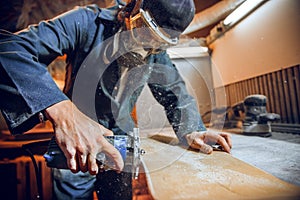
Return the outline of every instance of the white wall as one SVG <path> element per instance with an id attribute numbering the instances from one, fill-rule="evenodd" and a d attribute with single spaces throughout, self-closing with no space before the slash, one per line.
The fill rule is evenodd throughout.
<path id="1" fill-rule="evenodd" d="M 279 70 L 279 69 L 295 65 L 300 63 L 300 0 L 269 0 L 246 18 L 239 23 L 210 45 L 212 52 L 212 60 L 213 66 L 216 70 L 213 73 L 215 87 L 218 87 L 253 77 L 270 72 Z M 216 77 L 216 71 L 220 73 L 221 79 Z"/>

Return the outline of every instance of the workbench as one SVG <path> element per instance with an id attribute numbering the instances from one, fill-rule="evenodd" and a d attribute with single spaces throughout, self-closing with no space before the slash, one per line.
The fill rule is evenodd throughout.
<path id="1" fill-rule="evenodd" d="M 214 151 L 210 156 L 177 144 L 176 136 L 170 131 L 151 134 L 146 134 L 150 137 L 143 137 L 141 141 L 141 146 L 146 152 L 142 158 L 144 165 L 147 182 L 150 193 L 154 199 L 166 200 L 171 199 L 185 200 L 202 199 L 273 199 L 300 199 L 300 187 L 283 181 L 268 173 L 254 166 L 240 160 L 227 153 L 220 151 Z"/>

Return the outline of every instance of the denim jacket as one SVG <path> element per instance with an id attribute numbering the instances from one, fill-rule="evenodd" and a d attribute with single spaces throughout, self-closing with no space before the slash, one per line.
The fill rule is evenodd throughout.
<path id="1" fill-rule="evenodd" d="M 32 25 L 21 31 L 13 34 L 2 30 L 0 36 L 0 108 L 12 134 L 18 134 L 28 130 L 40 122 L 38 114 L 48 107 L 63 100 L 70 99 L 86 114 L 92 118 L 96 117 L 98 122 L 117 133 L 121 130 L 125 132 L 133 128 L 134 124 L 129 114 L 137 99 L 144 84 L 148 84 L 155 99 L 164 107 L 168 119 L 179 139 L 189 132 L 206 130 L 203 124 L 194 99 L 188 94 L 184 82 L 166 52 L 148 55 L 145 59 L 146 63 L 145 67 L 137 68 L 143 72 L 130 74 L 128 80 L 136 80 L 133 85 L 125 84 L 127 94 L 129 90 L 130 95 L 124 95 L 115 100 L 115 89 L 121 76 L 119 63 L 110 55 L 110 62 L 107 66 L 107 58 L 102 56 L 103 50 L 107 51 L 106 45 L 111 45 L 108 39 L 113 37 L 121 27 L 116 20 L 117 7 L 101 9 L 94 5 L 84 7 L 79 7 L 47 21 L 43 21 L 36 25 Z M 63 92 L 57 87 L 46 67 L 56 58 L 66 54 L 66 74 L 65 87 Z M 97 66 L 92 70 L 87 70 L 90 66 Z M 134 88 L 131 92 L 129 88 Z"/>

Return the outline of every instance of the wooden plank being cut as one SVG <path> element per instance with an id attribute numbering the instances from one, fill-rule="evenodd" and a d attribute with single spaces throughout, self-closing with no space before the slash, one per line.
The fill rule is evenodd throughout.
<path id="1" fill-rule="evenodd" d="M 285 182 L 255 167 L 233 157 L 229 154 L 219 151 L 215 151 L 209 155 L 204 154 L 197 151 L 188 150 L 181 146 L 174 144 L 174 138 L 164 135 L 155 135 L 150 138 L 142 138 L 141 143 L 141 147 L 147 152 L 142 156 L 142 160 L 145 170 L 148 187 L 153 199 L 164 200 L 174 200 L 225 199 L 273 199 L 300 199 L 300 187 Z"/>

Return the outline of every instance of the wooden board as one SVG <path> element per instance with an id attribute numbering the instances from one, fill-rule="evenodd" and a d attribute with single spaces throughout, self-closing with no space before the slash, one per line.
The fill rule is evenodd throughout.
<path id="1" fill-rule="evenodd" d="M 237 159 L 226 153 L 218 151 L 214 151 L 211 155 L 207 155 L 191 150 L 187 150 L 183 147 L 169 143 L 174 143 L 174 139 L 168 135 L 155 135 L 150 138 L 142 138 L 141 142 L 141 146 L 147 153 L 141 157 L 144 166 L 148 187 L 151 194 L 154 199 L 163 200 L 169 200 L 182 199 L 186 200 L 201 199 L 285 199 L 300 199 L 300 187 L 287 183 L 257 168 Z"/>

